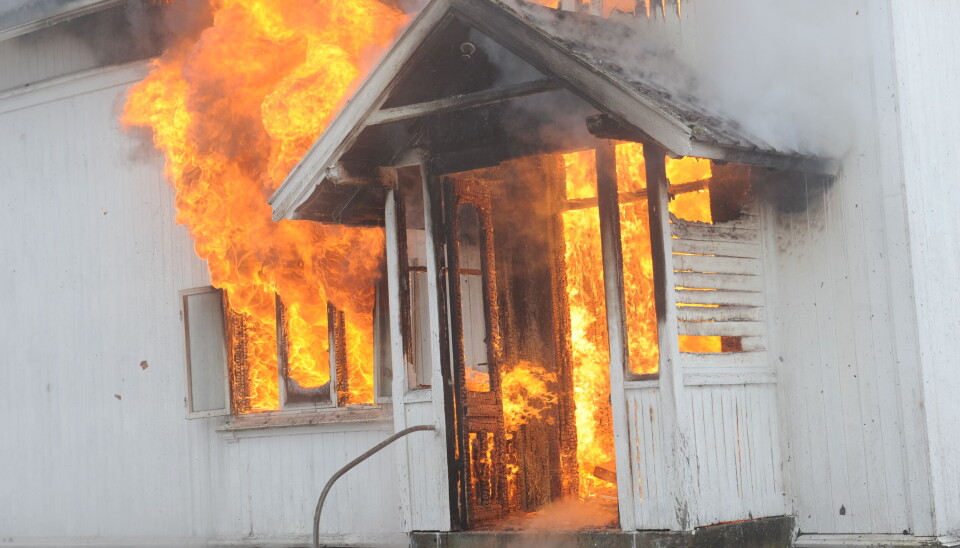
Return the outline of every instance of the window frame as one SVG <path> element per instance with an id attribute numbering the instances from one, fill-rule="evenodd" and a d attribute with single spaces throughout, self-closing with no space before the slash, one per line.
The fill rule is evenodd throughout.
<path id="1" fill-rule="evenodd" d="M 224 291 L 209 285 L 180 290 L 181 315 L 184 333 L 185 378 L 186 382 L 185 393 L 185 401 L 188 419 L 195 419 L 233 415 L 230 375 L 230 367 L 229 338 L 227 334 L 227 326 L 228 320 L 226 314 Z M 191 296 L 209 293 L 218 294 L 219 307 L 222 320 L 222 338 L 224 353 L 222 364 L 224 399 L 224 404 L 222 408 L 218 409 L 199 411 L 194 411 L 194 366 L 191 354 L 190 315 L 188 301 Z"/>

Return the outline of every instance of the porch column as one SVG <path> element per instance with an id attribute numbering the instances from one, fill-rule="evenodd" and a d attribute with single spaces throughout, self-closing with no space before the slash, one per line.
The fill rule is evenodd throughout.
<path id="1" fill-rule="evenodd" d="M 605 140 L 596 149 L 596 170 L 604 285 L 609 346 L 609 359 L 610 394 L 617 475 L 617 487 L 621 529 L 630 531 L 636 528 L 634 505 L 635 488 L 633 475 L 631 471 L 630 438 L 624 381 L 627 356 L 627 329 L 624 306 L 623 260 L 622 256 L 615 146 L 611 141 Z"/>
<path id="2" fill-rule="evenodd" d="M 673 497 L 675 504 L 676 526 L 678 530 L 690 530 L 696 512 L 696 497 L 693 472 L 695 456 L 690 445 L 692 426 L 689 407 L 684 390 L 683 370 L 680 364 L 675 281 L 672 258 L 672 240 L 670 231 L 668 180 L 666 175 L 664 150 L 654 145 L 644 143 L 644 150 L 652 258 L 653 262 L 659 349 L 659 380 L 661 403 L 661 426 L 667 445 L 668 464 L 673 482 Z"/>
<path id="3" fill-rule="evenodd" d="M 442 224 L 442 191 L 439 178 L 435 175 L 431 161 L 427 158 L 420 165 L 423 191 L 426 256 L 431 354 L 433 358 L 431 378 L 432 401 L 435 417 L 443 421 L 443 436 L 445 441 L 449 482 L 446 486 L 450 505 L 444 515 L 449 516 L 451 530 L 461 530 L 466 522 L 465 509 L 466 488 L 463 483 L 463 449 L 457 428 L 458 422 L 455 417 L 459 407 L 452 380 L 447 313 L 446 259 L 444 235 L 440 228 Z"/>
<path id="4" fill-rule="evenodd" d="M 404 245 L 400 238 L 405 238 L 405 226 L 402 203 L 398 203 L 396 186 L 387 190 L 384 215 L 388 290 L 390 343 L 391 349 L 393 414 L 394 418 L 394 430 L 398 432 L 408 427 L 405 410 L 404 399 L 408 386 L 404 332 L 402 321 L 405 311 L 401 285 L 406 276 L 406 260 L 402 252 Z M 408 532 L 412 531 L 409 463 L 407 458 L 396 458 L 398 477 L 398 491 L 400 506 L 402 531 Z M 409 437 L 399 441 L 400 448 L 397 453 L 404 456 L 409 455 Z"/>

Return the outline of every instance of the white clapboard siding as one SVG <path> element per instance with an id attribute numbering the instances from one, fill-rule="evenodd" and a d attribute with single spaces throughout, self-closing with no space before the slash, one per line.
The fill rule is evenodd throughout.
<path id="1" fill-rule="evenodd" d="M 717 224 L 691 222 L 672 217 L 671 224 L 673 251 L 673 263 L 676 291 L 678 330 L 681 336 L 714 336 L 748 338 L 750 343 L 741 347 L 745 353 L 765 350 L 766 319 L 764 312 L 765 299 L 761 240 L 759 236 L 759 216 L 753 213 L 756 208 L 755 200 L 750 203 L 750 212 L 735 220 Z"/>

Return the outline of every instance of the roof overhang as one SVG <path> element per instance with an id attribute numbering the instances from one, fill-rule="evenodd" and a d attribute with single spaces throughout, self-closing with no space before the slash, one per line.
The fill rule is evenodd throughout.
<path id="1" fill-rule="evenodd" d="M 377 224 L 377 211 L 347 214 L 349 204 L 360 204 L 363 193 L 375 200 L 381 192 L 376 169 L 412 162 L 409 149 L 417 149 L 416 139 L 378 156 L 369 152 L 379 148 L 390 149 L 398 139 L 410 139 L 412 120 L 437 120 L 452 116 L 468 116 L 457 123 L 476 122 L 466 114 L 503 103 L 523 101 L 541 93 L 573 93 L 595 111 L 582 113 L 581 122 L 593 114 L 590 131 L 596 137 L 621 139 L 656 144 L 674 157 L 691 156 L 825 176 L 835 175 L 838 166 L 835 160 L 778 151 L 758 139 L 745 136 L 736 124 L 705 113 L 690 98 L 679 99 L 651 82 L 638 80 L 598 54 L 590 55 L 589 44 L 577 44 L 548 32 L 529 15 L 552 18 L 555 24 L 607 26 L 620 24 L 604 19 L 521 4 L 511 0 L 432 0 L 419 14 L 270 199 L 275 218 L 306 219 L 345 224 Z M 540 77 L 514 83 L 445 94 L 425 100 L 397 100 L 396 94 L 403 94 L 401 82 L 422 82 L 436 76 L 421 67 L 451 24 L 476 31 L 538 71 Z M 493 143 L 488 146 L 448 151 L 439 161 L 440 172 L 470 169 L 521 155 L 562 151 L 558 143 Z M 572 138 L 567 146 L 585 148 L 591 144 Z M 542 118 L 529 122 L 549 124 L 551 120 Z M 418 69 L 425 73 L 416 78 Z"/>
<path id="2" fill-rule="evenodd" d="M 127 0 L 59 0 L 51 2 L 35 2 L 27 1 L 15 2 L 0 9 L 0 42 L 78 17 L 123 4 Z"/>

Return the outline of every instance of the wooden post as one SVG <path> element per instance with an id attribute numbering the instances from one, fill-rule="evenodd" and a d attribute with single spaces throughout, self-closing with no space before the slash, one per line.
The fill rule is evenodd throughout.
<path id="1" fill-rule="evenodd" d="M 401 318 L 402 305 L 401 290 L 401 281 L 407 274 L 406 264 L 402 263 L 399 251 L 401 247 L 400 238 L 405 236 L 405 227 L 402 223 L 402 202 L 398 204 L 396 187 L 387 190 L 385 206 L 385 227 L 387 272 L 390 332 L 391 360 L 393 377 L 392 390 L 394 429 L 397 433 L 407 427 L 404 397 L 407 391 L 407 379 L 405 338 Z M 401 440 L 396 461 L 399 481 L 398 491 L 401 516 L 401 527 L 403 532 L 412 532 L 409 461 L 408 438 Z"/>
<path id="2" fill-rule="evenodd" d="M 466 522 L 466 489 L 463 481 L 464 469 L 462 465 L 464 449 L 457 428 L 459 423 L 454 419 L 459 407 L 452 381 L 447 323 L 445 271 L 446 267 L 445 244 L 441 230 L 441 189 L 429 161 L 425 160 L 420 164 L 423 188 L 426 253 L 431 355 L 434 361 L 431 365 L 431 386 L 434 414 L 440 424 L 438 429 L 442 434 L 447 450 L 446 471 L 451 482 L 446 486 L 450 504 L 444 515 L 448 518 L 452 530 L 459 530 Z"/>
<path id="3" fill-rule="evenodd" d="M 654 268 L 654 282 L 658 328 L 660 393 L 662 406 L 661 423 L 667 445 L 667 461 L 672 479 L 677 530 L 691 530 L 694 524 L 696 494 L 693 488 L 694 482 L 693 469 L 696 465 L 689 445 L 691 441 L 691 424 L 689 406 L 685 398 L 683 374 L 679 359 L 678 333 L 674 273 L 672 263 L 672 246 L 669 215 L 668 181 L 665 169 L 665 151 L 653 145 L 644 145 L 652 259 Z"/>
<path id="4" fill-rule="evenodd" d="M 609 370 L 610 382 L 610 393 L 616 461 L 618 497 L 621 529 L 628 531 L 636 528 L 636 522 L 633 504 L 635 491 L 630 462 L 630 442 L 624 386 L 624 378 L 628 355 L 627 335 L 624 305 L 624 282 L 619 213 L 615 147 L 612 142 L 604 140 L 596 149 L 596 168 L 604 283 L 610 358 Z"/>

